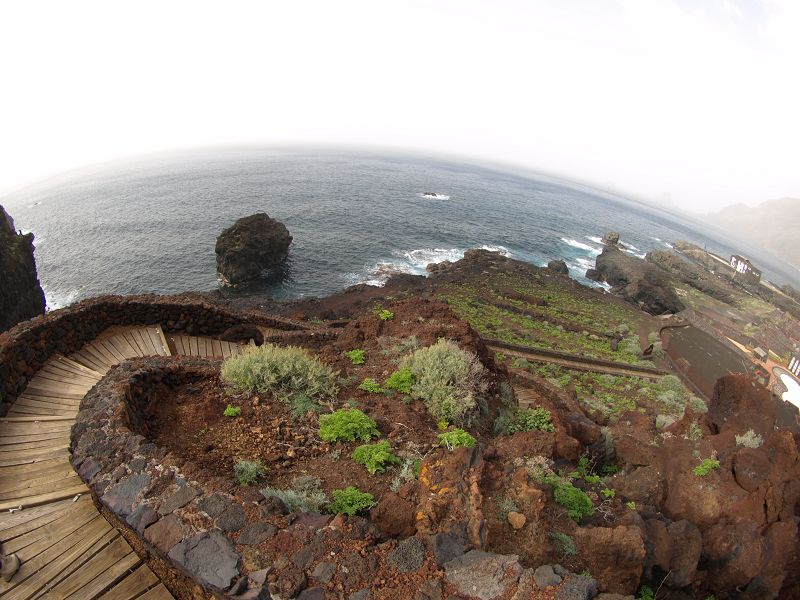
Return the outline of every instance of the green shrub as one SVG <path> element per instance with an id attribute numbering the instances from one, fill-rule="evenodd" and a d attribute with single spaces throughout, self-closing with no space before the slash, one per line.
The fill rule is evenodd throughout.
<path id="1" fill-rule="evenodd" d="M 261 393 L 270 392 L 277 394 L 281 393 L 288 396 L 300 393 L 314 399 L 333 397 L 338 392 L 337 374 L 328 367 L 299 347 L 280 347 L 269 344 L 248 349 L 245 353 L 226 359 L 222 365 L 221 378 L 228 385 L 238 390 Z"/>
<path id="2" fill-rule="evenodd" d="M 510 512 L 518 512 L 519 508 L 511 499 L 504 496 L 495 497 L 495 502 L 498 520 L 502 522 L 506 520 Z"/>
<path id="3" fill-rule="evenodd" d="M 304 417 L 310 412 L 318 413 L 322 412 L 323 408 L 318 402 L 302 393 L 290 395 L 288 402 L 291 414 L 294 419 L 299 419 Z"/>
<path id="4" fill-rule="evenodd" d="M 558 477 L 545 477 L 542 482 L 550 484 L 553 488 L 555 502 L 567 509 L 568 516 L 578 523 L 583 517 L 590 516 L 594 513 L 594 508 L 591 500 L 584 492 L 567 481 Z"/>
<path id="5" fill-rule="evenodd" d="M 357 440 L 368 441 L 373 437 L 380 437 L 375 421 L 358 409 L 340 409 L 331 414 L 323 415 L 320 419 L 319 436 L 324 441 L 353 441 Z"/>
<path id="6" fill-rule="evenodd" d="M 414 376 L 410 368 L 406 367 L 398 370 L 391 374 L 389 378 L 384 383 L 384 388 L 395 390 L 404 394 L 410 394 L 414 381 Z"/>
<path id="7" fill-rule="evenodd" d="M 333 500 L 328 507 L 329 512 L 336 514 L 341 513 L 351 516 L 371 507 L 374 503 L 374 498 L 371 494 L 363 492 L 352 486 L 350 486 L 343 490 L 335 490 L 332 492 Z"/>
<path id="8" fill-rule="evenodd" d="M 615 497 L 615 490 L 608 488 L 604 488 L 604 489 L 600 491 L 604 498 L 609 499 Z"/>
<path id="9" fill-rule="evenodd" d="M 240 460 L 234 466 L 234 475 L 240 485 L 246 486 L 255 485 L 261 479 L 266 476 L 267 472 L 266 467 L 258 460 L 254 461 Z"/>
<path id="10" fill-rule="evenodd" d="M 551 415 L 550 411 L 542 407 L 536 407 L 517 410 L 507 428 L 508 435 L 518 432 L 538 430 L 548 432 L 554 432 L 554 427 L 551 420 Z"/>
<path id="11" fill-rule="evenodd" d="M 457 344 L 449 340 L 440 339 L 434 345 L 416 350 L 402 362 L 401 368 L 408 368 L 414 376 L 414 382 L 411 388 L 411 396 L 424 402 L 430 414 L 437 420 L 443 420 L 461 425 L 468 424 L 473 416 L 478 405 L 486 391 L 485 370 L 475 355 L 459 348 Z"/>
<path id="12" fill-rule="evenodd" d="M 646 585 L 642 585 L 635 600 L 656 600 L 656 596 L 652 589 Z"/>
<path id="13" fill-rule="evenodd" d="M 288 489 L 281 489 L 268 487 L 259 491 L 265 499 L 273 496 L 279 498 L 286 506 L 289 512 L 320 512 L 322 508 L 327 502 L 327 498 L 325 494 L 321 489 L 321 479 L 309 476 L 302 476 L 294 479 L 292 483 L 292 487 Z"/>
<path id="14" fill-rule="evenodd" d="M 709 474 L 711 471 L 719 468 L 720 464 L 718 460 L 710 458 L 704 458 L 700 464 L 693 469 L 693 471 L 696 476 L 703 477 Z"/>
<path id="15" fill-rule="evenodd" d="M 383 321 L 385 321 L 390 320 L 394 318 L 394 314 L 393 312 L 386 309 L 380 309 L 377 313 L 378 317 Z"/>
<path id="16" fill-rule="evenodd" d="M 636 510 L 636 502 L 634 501 L 629 501 L 625 503 L 626 507 L 631 510 Z"/>
<path id="17" fill-rule="evenodd" d="M 447 448 L 450 450 L 460 447 L 474 447 L 476 443 L 476 439 L 472 435 L 461 429 L 455 429 L 446 433 L 438 434 L 439 445 Z"/>
<path id="18" fill-rule="evenodd" d="M 345 352 L 345 356 L 347 356 L 351 361 L 353 365 L 360 365 L 365 363 L 365 351 L 362 349 L 355 349 Z"/>
<path id="19" fill-rule="evenodd" d="M 759 448 L 763 443 L 763 437 L 755 432 L 751 429 L 744 434 L 735 436 L 736 444 L 750 448 Z"/>
<path id="20" fill-rule="evenodd" d="M 236 417 L 241 415 L 241 407 L 235 406 L 228 404 L 224 411 L 223 410 L 223 415 L 227 417 Z"/>
<path id="21" fill-rule="evenodd" d="M 597 484 L 601 482 L 601 477 L 597 475 L 586 475 L 584 478 L 585 481 L 590 484 Z"/>
<path id="22" fill-rule="evenodd" d="M 371 393 L 383 393 L 384 390 L 381 387 L 374 379 L 370 378 L 365 378 L 359 386 L 359 389 Z"/>
<path id="23" fill-rule="evenodd" d="M 557 551 L 561 556 L 574 556 L 578 554 L 577 547 L 572 537 L 566 534 L 555 532 L 551 532 L 550 537 L 554 543 Z"/>
<path id="24" fill-rule="evenodd" d="M 356 448 L 352 455 L 353 460 L 365 466 L 370 474 L 374 474 L 378 472 L 384 472 L 387 465 L 396 464 L 401 464 L 401 459 L 390 451 L 390 445 L 388 441 L 383 441 L 378 443 L 362 445 Z"/>

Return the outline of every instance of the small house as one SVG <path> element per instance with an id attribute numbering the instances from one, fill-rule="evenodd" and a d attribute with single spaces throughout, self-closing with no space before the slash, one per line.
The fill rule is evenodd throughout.
<path id="1" fill-rule="evenodd" d="M 761 271 L 753 266 L 749 260 L 740 255 L 732 255 L 730 261 L 730 265 L 735 271 L 734 278 L 736 278 L 737 274 L 741 274 L 746 281 L 752 283 L 760 283 Z"/>

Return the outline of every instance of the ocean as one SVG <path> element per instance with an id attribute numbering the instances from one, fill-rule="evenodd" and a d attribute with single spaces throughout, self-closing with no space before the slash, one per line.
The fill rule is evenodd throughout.
<path id="1" fill-rule="evenodd" d="M 602 248 L 599 240 L 607 231 L 618 231 L 630 252 L 642 257 L 649 250 L 670 247 L 670 241 L 683 238 L 723 255 L 748 252 L 770 281 L 797 284 L 798 271 L 774 258 L 742 245 L 693 221 L 608 192 L 551 177 L 416 155 L 351 150 L 283 148 L 226 148 L 169 154 L 82 170 L 44 181 L 0 198 L 20 229 L 34 232 L 39 276 L 51 310 L 85 298 L 105 294 L 170 293 L 218 289 L 214 248 L 217 235 L 238 218 L 262 211 L 283 222 L 294 237 L 283 278 L 235 293 L 264 293 L 279 299 L 326 295 L 358 283 L 382 284 L 391 272 L 424 274 L 427 263 L 459 259 L 467 248 L 480 247 L 496 250 L 540 266 L 555 258 L 565 260 L 573 277 L 585 285 L 599 285 L 584 278 Z"/>

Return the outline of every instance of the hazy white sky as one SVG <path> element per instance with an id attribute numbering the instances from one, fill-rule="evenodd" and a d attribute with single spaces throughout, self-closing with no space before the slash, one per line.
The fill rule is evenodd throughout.
<path id="1" fill-rule="evenodd" d="M 470 0 L 201 2 L 197 0 L 149 2 L 3 0 L 0 11 L 0 192 L 85 164 L 168 149 L 220 144 L 306 142 L 386 145 L 466 155 L 520 165 L 624 190 L 679 208 L 702 211 L 737 202 L 750 203 L 800 193 L 800 0 Z"/>

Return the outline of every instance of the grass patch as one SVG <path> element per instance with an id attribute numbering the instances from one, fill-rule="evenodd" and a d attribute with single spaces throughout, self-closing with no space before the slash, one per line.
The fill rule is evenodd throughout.
<path id="1" fill-rule="evenodd" d="M 707 476 L 710 472 L 719 468 L 720 464 L 718 460 L 710 458 L 706 458 L 701 461 L 701 463 L 692 470 L 694 474 L 699 477 L 703 477 Z"/>
<path id="2" fill-rule="evenodd" d="M 383 389 L 378 382 L 371 378 L 365 378 L 359 386 L 359 390 L 365 391 L 369 393 L 383 393 Z"/>
<path id="3" fill-rule="evenodd" d="M 453 450 L 460 447 L 474 447 L 478 441 L 471 435 L 462 429 L 455 429 L 446 433 L 438 434 L 439 445 L 445 447 L 449 450 Z"/>
<path id="4" fill-rule="evenodd" d="M 242 411 L 241 407 L 235 406 L 228 404 L 226 408 L 224 409 L 223 414 L 226 417 L 236 417 L 240 416 Z"/>
<path id="5" fill-rule="evenodd" d="M 414 376 L 410 368 L 406 367 L 393 372 L 390 376 L 384 383 L 385 388 L 397 391 L 404 394 L 410 394 L 414 381 Z"/>

